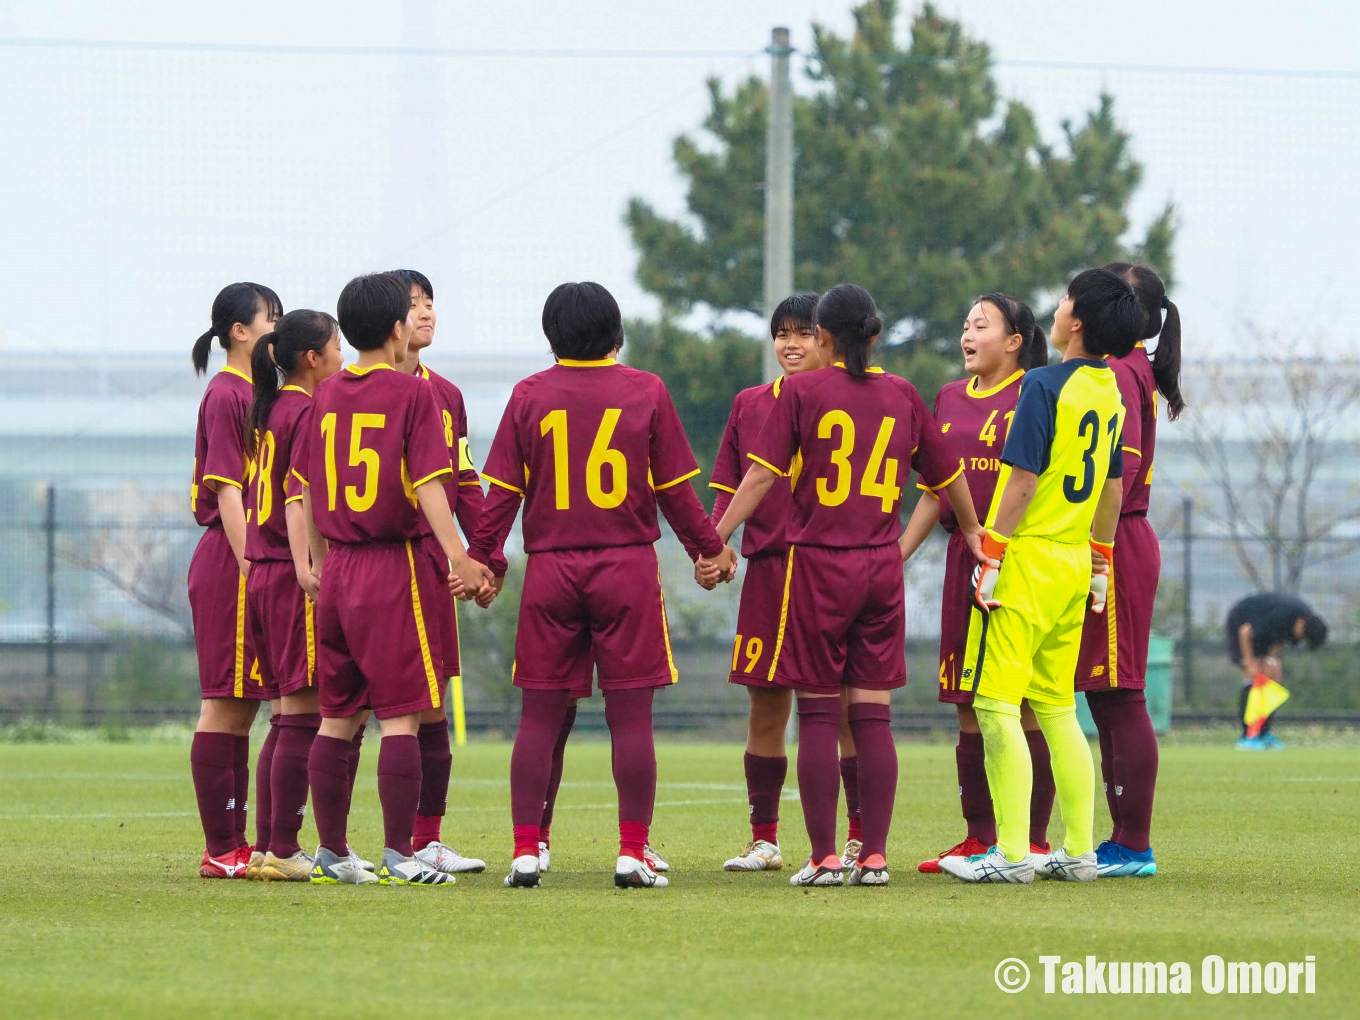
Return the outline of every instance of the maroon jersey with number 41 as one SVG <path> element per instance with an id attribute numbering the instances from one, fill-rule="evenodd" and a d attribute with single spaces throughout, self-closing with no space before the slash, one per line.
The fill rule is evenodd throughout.
<path id="1" fill-rule="evenodd" d="M 291 561 L 284 506 L 301 495 L 297 481 L 292 475 L 295 449 L 311 405 L 311 396 L 301 387 L 289 385 L 282 388 L 271 410 L 264 434 L 257 438 L 256 469 L 246 504 L 253 512 L 247 525 L 246 542 L 246 558 L 252 562 L 276 560 Z"/>
<path id="2" fill-rule="evenodd" d="M 906 380 L 872 367 L 866 377 L 856 379 L 839 362 L 833 367 L 800 374 L 786 380 L 749 457 L 774 471 L 787 475 L 797 454 L 802 453 L 801 471 L 793 492 L 793 512 L 785 535 L 790 544 L 841 548 L 874 547 L 897 541 L 902 531 L 898 508 L 911 471 L 915 469 L 929 488 L 938 490 L 957 477 L 962 469 L 957 458 L 950 455 L 934 419 L 914 386 Z"/>
<path id="3" fill-rule="evenodd" d="M 748 458 L 785 382 L 783 378 L 743 390 L 736 395 L 715 462 L 709 486 L 720 491 L 713 517 L 719 521 L 727 505 L 752 462 Z M 787 548 L 785 529 L 792 510 L 792 487 L 781 482 L 773 486 L 744 524 L 741 553 L 747 558 L 770 554 L 782 554 Z"/>
<path id="4" fill-rule="evenodd" d="M 363 369 L 351 365 L 318 386 L 292 469 L 300 482 L 310 488 L 312 513 L 318 531 L 332 543 L 351 544 L 401 541 L 419 536 L 420 523 L 414 489 L 424 483 L 444 479 L 453 472 L 432 387 L 424 380 L 381 365 Z"/>
<path id="5" fill-rule="evenodd" d="M 208 383 L 199 408 L 195 439 L 195 455 L 191 494 L 191 509 L 197 524 L 206 527 L 220 524 L 217 490 L 223 484 L 243 489 L 248 485 L 254 465 L 246 459 L 244 451 L 244 423 L 253 393 L 250 377 L 228 366 L 219 371 Z"/>
<path id="6" fill-rule="evenodd" d="M 965 475 L 978 519 L 984 520 L 992 500 L 1001 465 L 1000 457 L 1014 413 L 1024 372 L 1020 369 L 997 386 L 984 390 L 977 387 L 977 377 L 947 383 L 937 394 L 934 412 L 944 444 L 951 453 L 961 457 Z M 947 495 L 940 491 L 939 518 L 942 526 L 951 533 L 958 531 L 957 517 Z M 919 488 L 926 489 L 926 485 L 917 483 Z"/>

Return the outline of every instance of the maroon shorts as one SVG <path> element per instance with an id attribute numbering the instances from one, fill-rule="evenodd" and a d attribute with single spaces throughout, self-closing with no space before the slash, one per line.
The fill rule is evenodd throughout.
<path id="1" fill-rule="evenodd" d="M 778 632 L 784 592 L 786 553 L 757 556 L 745 562 L 729 683 L 768 687 L 773 684 L 771 669 Z"/>
<path id="2" fill-rule="evenodd" d="M 656 554 L 652 545 L 627 546 L 536 552 L 528 557 L 519 613 L 513 683 L 520 688 L 542 690 L 569 690 L 573 697 L 589 696 L 593 664 L 602 691 L 668 686 L 679 678 L 674 667 Z"/>
<path id="3" fill-rule="evenodd" d="M 350 545 L 333 544 L 325 562 L 316 616 L 318 647 L 316 674 L 322 717 L 348 717 L 368 706 L 380 720 L 442 707 L 442 680 L 425 608 L 448 596 L 447 584 L 440 586 L 428 557 L 420 554 L 415 541 Z"/>
<path id="4" fill-rule="evenodd" d="M 192 557 L 188 574 L 188 591 L 200 677 L 201 694 L 204 699 L 229 698 L 268 699 L 271 695 L 265 686 L 253 648 L 247 620 L 246 578 L 242 575 L 223 528 L 214 525 L 205 529 Z"/>
<path id="5" fill-rule="evenodd" d="M 941 615 L 941 632 L 938 679 L 939 683 L 938 701 L 947 703 L 971 705 L 975 693 L 971 690 L 959 690 L 959 684 L 965 657 L 972 606 L 971 598 L 972 578 L 977 561 L 961 532 L 952 532 L 949 537 L 946 554 Z"/>
<path id="6" fill-rule="evenodd" d="M 440 581 L 443 589 L 442 595 L 435 598 L 428 610 L 426 618 L 431 630 L 430 639 L 437 652 L 437 668 L 441 678 L 449 678 L 460 675 L 460 649 L 456 608 L 456 600 L 448 590 L 447 581 L 450 569 L 449 561 L 437 539 L 431 535 L 423 538 L 420 543 L 420 549 L 429 559 L 436 578 Z"/>
<path id="7" fill-rule="evenodd" d="M 1075 679 L 1075 691 L 1089 691 L 1115 688 L 1143 689 L 1146 685 L 1147 660 L 1152 617 L 1161 564 L 1160 544 L 1145 515 L 1121 516 L 1116 530 L 1113 581 L 1109 589 L 1106 611 L 1102 614 L 1086 613 Z"/>
<path id="8" fill-rule="evenodd" d="M 772 672 L 777 685 L 816 693 L 839 694 L 843 686 L 872 690 L 896 689 L 906 684 L 904 583 L 901 557 L 896 543 L 868 548 L 791 547 L 787 554 L 786 573 Z"/>
<path id="9" fill-rule="evenodd" d="M 247 585 L 247 599 L 250 634 L 253 646 L 258 651 L 259 669 L 270 698 L 297 693 L 313 687 L 316 653 L 314 609 L 297 581 L 294 565 L 291 561 L 268 560 L 253 563 Z"/>

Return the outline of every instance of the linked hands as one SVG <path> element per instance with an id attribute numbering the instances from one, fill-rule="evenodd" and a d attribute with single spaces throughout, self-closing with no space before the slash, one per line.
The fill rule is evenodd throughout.
<path id="1" fill-rule="evenodd" d="M 448 583 L 451 594 L 461 601 L 476 601 L 480 608 L 487 608 L 499 593 L 503 584 L 503 579 L 495 577 L 489 567 L 465 555 L 456 561 L 451 561 Z"/>
<path id="2" fill-rule="evenodd" d="M 719 582 L 728 583 L 735 577 L 737 569 L 737 555 L 729 546 L 724 546 L 721 552 L 712 559 L 702 557 L 695 562 L 694 575 L 696 582 L 707 590 L 713 590 Z"/>

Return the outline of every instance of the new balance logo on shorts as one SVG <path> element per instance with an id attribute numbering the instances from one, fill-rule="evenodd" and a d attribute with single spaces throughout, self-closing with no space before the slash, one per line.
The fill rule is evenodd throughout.
<path id="1" fill-rule="evenodd" d="M 1100 664 L 1093 667 L 1090 674 L 1090 678 L 1097 678 L 1103 676 L 1105 672 L 1105 665 Z"/>

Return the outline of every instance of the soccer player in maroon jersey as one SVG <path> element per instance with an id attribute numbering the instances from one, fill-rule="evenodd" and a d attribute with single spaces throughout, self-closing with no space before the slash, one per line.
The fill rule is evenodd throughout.
<path id="1" fill-rule="evenodd" d="M 455 598 L 450 593 L 428 608 L 427 621 L 438 634 L 439 674 L 443 680 L 441 704 L 422 713 L 418 735 L 422 761 L 422 785 L 413 838 L 417 858 L 439 871 L 451 874 L 483 872 L 485 861 L 465 857 L 441 841 L 441 825 L 445 812 L 452 760 L 446 704 L 449 680 L 461 676 L 460 649 Z M 455 470 L 444 483 L 447 501 L 465 538 L 473 533 L 480 517 L 483 495 L 480 479 L 472 463 L 468 442 L 468 426 L 462 393 L 454 383 L 430 369 L 421 361 L 421 353 L 433 344 L 436 321 L 432 282 L 416 270 L 396 270 L 394 274 L 407 284 L 411 298 L 413 328 L 405 360 L 396 365 L 397 370 L 426 380 L 432 386 L 448 451 Z M 448 562 L 425 517 L 418 519 L 421 533 L 420 552 L 431 560 L 439 577 L 448 576 Z"/>
<path id="2" fill-rule="evenodd" d="M 253 469 L 244 452 L 244 423 L 251 396 L 251 354 L 259 338 L 271 330 L 283 311 L 275 291 L 253 282 L 229 284 L 213 301 L 210 328 L 195 341 L 191 360 L 198 375 L 206 372 L 214 336 L 227 353 L 227 364 L 209 381 L 198 412 L 190 502 L 195 521 L 205 529 L 189 566 L 188 588 L 202 695 L 201 710 L 191 749 L 191 768 L 206 846 L 199 870 L 204 878 L 243 878 L 254 850 L 245 840 L 249 776 L 249 732 L 261 699 L 268 697 L 258 672 L 246 622 L 246 586 L 249 567 L 245 552 L 247 518 L 244 491 Z"/>
<path id="3" fill-rule="evenodd" d="M 252 358 L 253 397 L 245 422 L 246 453 L 258 466 L 247 495 L 251 516 L 247 524 L 246 555 L 252 567 L 247 581 L 249 632 L 272 707 L 270 732 L 260 751 L 256 771 L 256 842 L 247 877 L 263 880 L 308 881 L 313 859 L 299 847 L 297 838 L 308 789 L 307 756 L 320 724 L 319 701 L 314 681 L 315 641 L 313 606 L 304 589 L 316 593 L 298 484 L 291 474 L 293 454 L 317 384 L 342 368 L 337 322 L 323 311 L 293 310 L 257 343 Z"/>
<path id="4" fill-rule="evenodd" d="M 1102 877 L 1150 876 L 1157 870 L 1149 838 L 1158 765 L 1158 747 L 1144 695 L 1150 630 L 1161 561 L 1159 542 L 1147 518 L 1155 452 L 1159 392 L 1166 400 L 1168 417 L 1174 421 L 1185 407 L 1179 385 L 1181 346 L 1180 318 L 1176 306 L 1167 298 L 1162 280 L 1149 267 L 1120 262 L 1103 267 L 1124 279 L 1134 290 L 1145 316 L 1140 340 L 1128 357 L 1108 357 L 1126 409 L 1122 443 L 1124 496 L 1117 530 L 1118 570 L 1113 570 L 1105 614 L 1087 613 L 1075 678 L 1076 691 L 1084 691 L 1098 734 L 1105 793 L 1113 824 L 1112 836 L 1097 847 L 1097 872 Z M 1155 353 L 1149 358 L 1144 341 L 1157 338 Z"/>
<path id="5" fill-rule="evenodd" d="M 348 342 L 360 352 L 356 362 L 317 388 L 292 472 L 301 481 L 314 570 L 320 577 L 316 614 L 321 725 L 310 751 L 307 769 L 320 844 L 311 873 L 313 883 L 451 884 L 454 878 L 415 859 L 412 838 L 422 779 L 418 733 L 422 711 L 442 705 L 442 684 L 426 609 L 448 594 L 428 557 L 419 553 L 421 511 L 444 550 L 451 571 L 471 594 L 490 586 L 491 572 L 467 559 L 441 483 L 453 473 L 433 392 L 428 384 L 391 368 L 404 359 L 412 328 L 409 288 L 398 276 L 388 273 L 355 278 L 343 289 L 338 302 L 338 320 Z M 347 825 L 351 744 L 363 708 L 370 707 L 383 728 L 377 779 L 385 829 L 384 852 L 375 877 L 348 856 Z"/>
<path id="6" fill-rule="evenodd" d="M 613 745 L 613 770 L 619 798 L 620 849 L 615 874 L 616 887 L 662 888 L 668 883 L 643 860 L 655 798 L 656 766 L 651 720 L 654 690 L 676 682 L 656 552 L 658 504 L 690 555 L 731 577 L 736 555 L 723 546 L 688 481 L 699 471 L 669 393 L 658 377 L 618 364 L 610 354 L 624 343 L 621 316 L 614 297 L 597 282 L 563 283 L 547 297 L 542 324 L 558 364 L 519 383 L 513 390 L 482 472 L 490 487 L 481 522 L 470 543 L 470 556 L 489 565 L 501 552 L 522 500 L 524 546 L 529 555 L 520 606 L 513 683 L 521 689 L 522 709 L 511 764 L 514 859 L 506 886 L 531 888 L 540 884 L 539 841 L 553 752 L 572 699 L 590 694 L 592 667 L 597 671 Z"/>
<path id="7" fill-rule="evenodd" d="M 778 807 L 787 770 L 784 735 L 792 705 L 792 690 L 771 683 L 768 667 L 775 648 L 784 583 L 786 551 L 785 527 L 792 510 L 792 487 L 776 483 L 744 526 L 741 552 L 746 560 L 729 682 L 747 686 L 750 708 L 744 764 L 752 837 L 741 854 L 723 864 L 726 871 L 778 870 L 783 864 L 778 844 Z M 720 521 L 751 461 L 747 458 L 784 383 L 794 375 L 830 365 L 817 344 L 813 319 L 818 295 L 798 294 L 781 301 L 771 316 L 770 333 L 783 374 L 780 379 L 743 390 L 736 396 L 717 455 L 710 486 L 718 491 L 712 520 Z M 845 782 L 850 831 L 844 859 L 849 867 L 858 855 L 860 836 L 854 746 L 844 718 L 840 737 L 842 778 Z"/>
<path id="8" fill-rule="evenodd" d="M 834 851 L 839 780 L 837 745 L 843 688 L 849 688 L 849 718 L 857 749 L 863 843 L 850 875 L 850 884 L 883 885 L 888 882 L 886 847 L 897 783 L 897 757 L 890 729 L 890 694 L 906 683 L 904 595 L 899 507 L 904 483 L 913 467 L 932 489 L 947 491 L 972 549 L 981 531 L 961 465 L 943 442 L 933 417 L 911 383 L 871 366 L 871 350 L 883 327 L 872 297 L 858 285 L 840 284 L 820 297 L 815 315 L 819 343 L 834 350 L 834 366 L 787 379 L 749 457 L 753 462 L 717 529 L 724 541 L 755 510 L 775 482 L 801 460 L 786 537 L 789 544 L 778 631 L 767 676 L 797 692 L 799 723 L 798 783 L 812 852 L 806 865 L 790 880 L 794 886 L 842 884 L 844 863 Z"/>
<path id="9" fill-rule="evenodd" d="M 1014 413 L 1024 372 L 1047 363 L 1047 341 L 1029 306 L 1008 294 L 992 293 L 979 297 L 968 313 L 961 338 L 965 369 L 971 378 L 945 384 L 936 398 L 934 413 L 947 447 L 962 457 L 975 512 L 984 518 L 995 488 L 1003 448 Z M 901 539 L 905 558 L 910 559 L 938 521 L 949 533 L 942 603 L 938 700 L 957 705 L 960 731 L 956 754 L 958 784 L 967 833 L 961 843 L 917 866 L 924 873 L 941 873 L 939 858 L 984 853 L 996 842 L 995 822 L 984 763 L 983 738 L 972 706 L 973 690 L 960 690 L 972 601 L 972 574 L 977 562 L 958 530 L 958 521 L 947 498 L 933 499 L 922 497 Z M 1033 764 L 1034 780 L 1031 804 L 1031 842 L 1034 853 L 1048 853 L 1046 834 L 1055 794 L 1047 747 L 1037 721 L 1027 703 L 1022 706 L 1022 721 Z"/>

